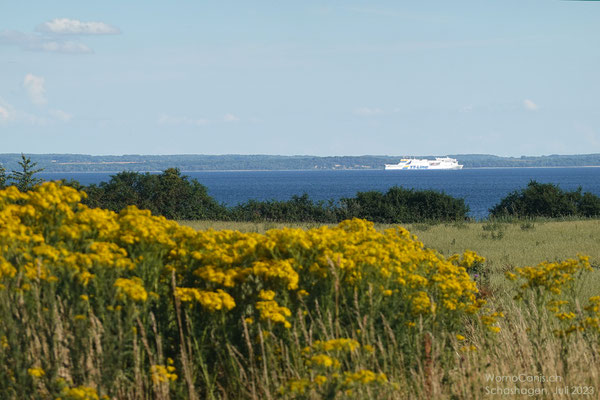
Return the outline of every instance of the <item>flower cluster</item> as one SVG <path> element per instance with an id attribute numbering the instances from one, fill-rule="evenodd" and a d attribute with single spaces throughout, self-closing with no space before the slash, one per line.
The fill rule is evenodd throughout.
<path id="1" fill-rule="evenodd" d="M 560 262 L 543 262 L 535 266 L 515 268 L 515 273 L 508 271 L 505 276 L 510 280 L 519 282 L 518 291 L 516 298 L 520 299 L 529 298 L 525 295 L 529 290 L 534 292 L 534 300 L 538 306 L 544 307 L 554 315 L 557 328 L 553 332 L 558 337 L 564 338 L 576 331 L 594 331 L 600 334 L 600 296 L 593 296 L 588 299 L 588 305 L 582 308 L 578 306 L 579 301 L 576 286 L 585 280 L 585 275 L 593 271 L 589 261 L 589 257 L 580 255 L 577 259 L 570 259 Z"/>
<path id="2" fill-rule="evenodd" d="M 280 389 L 280 394 L 301 395 L 313 392 L 321 394 L 335 392 L 342 392 L 350 396 L 356 389 L 360 390 L 363 386 L 380 385 L 388 385 L 388 377 L 382 372 L 377 373 L 371 370 L 363 368 L 352 370 L 351 355 L 357 356 L 360 350 L 370 354 L 374 350 L 369 346 L 361 346 L 358 341 L 348 338 L 339 338 L 326 341 L 316 341 L 310 346 L 303 349 L 303 353 L 309 376 L 299 379 L 295 378 L 289 380 Z"/>
<path id="3" fill-rule="evenodd" d="M 167 382 L 171 381 L 175 381 L 177 379 L 177 375 L 175 373 L 175 368 L 171 365 L 152 365 L 150 369 L 150 373 L 152 382 L 156 385 Z"/>
<path id="4" fill-rule="evenodd" d="M 114 287 L 118 288 L 121 293 L 120 294 L 125 296 L 129 298 L 134 301 L 146 301 L 148 295 L 143 285 L 143 281 L 137 277 L 133 277 L 133 279 L 117 278 L 114 284 Z"/>
<path id="5" fill-rule="evenodd" d="M 61 393 L 61 397 L 60 397 L 55 400 L 100 400 L 96 390 L 93 388 L 85 386 L 71 387 L 64 387 Z M 102 399 L 106 398 L 104 395 Z"/>
<path id="6" fill-rule="evenodd" d="M 204 291 L 194 288 L 187 288 L 177 287 L 175 290 L 175 296 L 183 302 L 197 302 L 202 305 L 203 308 L 209 311 L 215 311 L 225 309 L 230 310 L 235 307 L 235 301 L 229 294 L 218 288 L 216 292 L 208 291 Z"/>
<path id="7" fill-rule="evenodd" d="M 478 265 L 483 265 L 485 262 L 485 258 L 470 250 L 467 250 L 461 255 L 456 254 L 449 257 L 448 260 L 467 269 L 472 268 Z"/>
<path id="8" fill-rule="evenodd" d="M 512 280 L 521 279 L 525 281 L 520 285 L 521 291 L 529 289 L 533 289 L 537 288 L 543 291 L 556 295 L 560 295 L 565 288 L 570 287 L 577 275 L 585 271 L 591 271 L 591 267 L 587 256 L 579 256 L 578 259 L 570 259 L 560 262 L 543 262 L 535 266 L 519 267 L 515 269 L 517 273 L 507 272 L 507 277 Z"/>

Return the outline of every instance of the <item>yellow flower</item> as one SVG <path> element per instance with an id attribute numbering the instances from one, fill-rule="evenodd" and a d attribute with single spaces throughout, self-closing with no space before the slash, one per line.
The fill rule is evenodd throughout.
<path id="1" fill-rule="evenodd" d="M 509 271 L 506 271 L 505 274 L 506 278 L 512 281 L 515 281 L 517 279 L 517 275 Z"/>
<path id="2" fill-rule="evenodd" d="M 291 311 L 287 307 L 279 306 L 277 302 L 272 300 L 267 301 L 260 301 L 256 303 L 256 308 L 260 313 L 260 317 L 264 320 L 268 320 L 277 323 L 283 324 L 285 328 L 290 328 L 291 326 L 290 322 L 285 318 L 291 316 Z"/>
<path id="3" fill-rule="evenodd" d="M 315 376 L 314 381 L 319 387 L 327 382 L 327 377 L 321 375 L 317 375 L 318 376 Z"/>
<path id="4" fill-rule="evenodd" d="M 325 341 L 318 341 L 318 340 L 313 343 L 312 348 L 317 351 L 329 352 L 332 351 L 344 351 L 351 352 L 359 348 L 360 344 L 356 340 L 347 338 L 341 338 Z"/>
<path id="5" fill-rule="evenodd" d="M 175 368 L 171 366 L 157 365 L 151 365 L 150 371 L 151 377 L 153 384 L 157 385 L 165 382 L 174 381 L 177 379 L 177 375 L 174 372 Z"/>
<path id="6" fill-rule="evenodd" d="M 194 288 L 185 288 L 177 287 L 175 290 L 175 296 L 179 298 L 183 302 L 191 302 L 195 301 L 201 304 L 206 309 L 210 311 L 215 311 L 225 309 L 230 310 L 234 308 L 236 304 L 233 298 L 227 293 L 220 289 L 215 292 L 209 291 L 204 291 Z"/>
<path id="7" fill-rule="evenodd" d="M 284 394 L 288 392 L 292 394 L 304 394 L 311 383 L 308 379 L 291 379 L 286 383 L 285 387 L 283 387 L 279 390 L 280 394 Z"/>
<path id="8" fill-rule="evenodd" d="M 345 378 L 343 383 L 348 386 L 357 383 L 363 384 L 364 385 L 372 383 L 382 383 L 387 382 L 387 376 L 382 373 L 377 374 L 371 370 L 361 369 L 356 372 L 352 373 L 348 372 L 344 373 Z"/>
<path id="9" fill-rule="evenodd" d="M 45 375 L 45 371 L 42 368 L 36 367 L 32 368 L 29 368 L 27 371 L 30 376 L 37 378 L 39 378 Z"/>
<path id="10" fill-rule="evenodd" d="M 87 271 L 82 271 L 79 275 L 78 277 L 80 282 L 85 286 L 87 286 L 90 280 L 90 279 L 94 278 L 94 274 L 92 274 Z"/>
<path id="11" fill-rule="evenodd" d="M 331 367 L 334 368 L 339 368 L 340 362 L 336 359 L 324 354 L 318 354 L 310 357 L 307 363 L 309 365 L 314 365 L 327 368 Z"/>
<path id="12" fill-rule="evenodd" d="M 263 300 L 273 300 L 275 296 L 275 292 L 270 290 L 264 291 L 265 290 L 261 290 L 259 293 L 258 297 Z"/>
<path id="13" fill-rule="evenodd" d="M 114 286 L 119 289 L 119 291 L 127 297 L 135 301 L 143 302 L 147 300 L 148 294 L 144 287 L 141 279 L 137 277 L 131 278 L 133 279 L 119 278 L 115 281 Z"/>
<path id="14" fill-rule="evenodd" d="M 99 398 L 96 390 L 93 388 L 85 386 L 77 386 L 79 387 L 72 388 L 66 387 L 62 389 L 61 395 L 61 399 L 66 400 L 99 400 Z"/>
<path id="15" fill-rule="evenodd" d="M 575 313 L 571 312 L 561 312 L 556 314 L 556 317 L 560 319 L 561 320 L 569 320 L 575 318 Z"/>
<path id="16" fill-rule="evenodd" d="M 366 352 L 370 353 L 374 353 L 375 351 L 376 350 L 372 347 L 374 346 L 368 345 L 364 345 L 363 348 Z"/>
<path id="17" fill-rule="evenodd" d="M 429 297 L 427 293 L 423 291 L 419 291 L 413 296 L 412 301 L 412 312 L 415 314 L 425 314 L 433 312 L 433 306 Z"/>

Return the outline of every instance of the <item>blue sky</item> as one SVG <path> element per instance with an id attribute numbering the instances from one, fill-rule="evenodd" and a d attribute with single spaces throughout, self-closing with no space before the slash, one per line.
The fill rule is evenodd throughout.
<path id="1" fill-rule="evenodd" d="M 111 1 L 19 1 L 0 5 L 0 152 L 112 154 L 192 154 L 433 155 L 483 153 L 509 156 L 590 153 L 600 151 L 600 2 L 539 0 L 405 1 Z"/>

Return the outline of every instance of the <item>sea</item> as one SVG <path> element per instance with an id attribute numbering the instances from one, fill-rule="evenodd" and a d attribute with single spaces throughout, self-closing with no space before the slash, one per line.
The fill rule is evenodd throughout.
<path id="1" fill-rule="evenodd" d="M 261 201 L 268 200 L 288 200 L 294 195 L 307 194 L 314 201 L 331 199 L 335 201 L 345 197 L 354 197 L 358 191 L 387 191 L 390 187 L 397 186 L 418 190 L 429 189 L 445 193 L 451 196 L 464 199 L 470 209 L 469 216 L 475 219 L 485 219 L 489 213 L 489 209 L 511 192 L 522 189 L 533 179 L 539 182 L 557 184 L 561 189 L 571 191 L 581 187 L 584 192 L 590 192 L 600 196 L 600 167 L 578 167 L 558 168 L 479 168 L 456 170 L 415 170 L 411 171 L 375 170 L 317 170 L 273 171 L 207 171 L 182 173 L 206 186 L 209 194 L 219 202 L 231 207 L 252 199 Z M 114 173 L 43 173 L 36 175 L 45 180 L 70 179 L 76 180 L 85 185 L 94 184 L 109 180 Z"/>

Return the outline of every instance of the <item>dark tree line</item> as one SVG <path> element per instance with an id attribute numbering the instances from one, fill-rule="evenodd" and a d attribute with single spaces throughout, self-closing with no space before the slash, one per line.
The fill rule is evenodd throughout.
<path id="1" fill-rule="evenodd" d="M 246 221 L 303 222 L 335 223 L 349 218 L 361 218 L 380 223 L 399 223 L 461 221 L 468 219 L 469 209 L 464 200 L 431 190 L 415 190 L 394 186 L 384 193 L 376 191 L 359 192 L 353 197 L 343 198 L 338 201 L 312 201 L 306 193 L 284 201 L 274 200 L 263 201 L 251 200 L 233 207 L 227 207 L 210 197 L 206 188 L 196 180 L 181 175 L 178 169 L 166 169 L 162 174 L 122 172 L 112 176 L 109 182 L 82 187 L 88 194 L 87 204 L 92 207 L 100 207 L 118 211 L 128 205 L 132 204 L 172 219 L 200 219 Z M 573 216 L 584 217 L 600 217 L 600 197 L 588 192 L 583 193 L 581 188 L 571 192 L 560 189 L 557 185 L 531 181 L 526 188 L 511 193 L 490 209 L 490 217 L 515 217 L 519 218 L 542 217 L 552 218 Z"/>
<path id="2" fill-rule="evenodd" d="M 468 208 L 462 199 L 456 199 L 442 193 L 431 191 L 416 191 L 395 187 L 390 188 L 387 193 L 373 192 L 359 192 L 355 198 L 342 198 L 339 202 L 329 201 L 313 201 L 305 194 L 283 201 L 272 200 L 264 201 L 251 200 L 233 207 L 227 207 L 217 202 L 207 193 L 207 189 L 196 180 L 181 175 L 178 169 L 172 168 L 158 174 L 130 172 L 122 172 L 112 176 L 109 182 L 79 188 L 87 192 L 88 197 L 83 201 L 91 207 L 100 207 L 116 211 L 120 210 L 128 205 L 132 205 L 149 210 L 154 214 L 181 220 L 205 219 L 243 221 L 310 222 L 333 223 L 356 217 L 384 223 L 463 220 L 467 218 Z M 68 183 L 77 186 L 75 182 Z"/>

